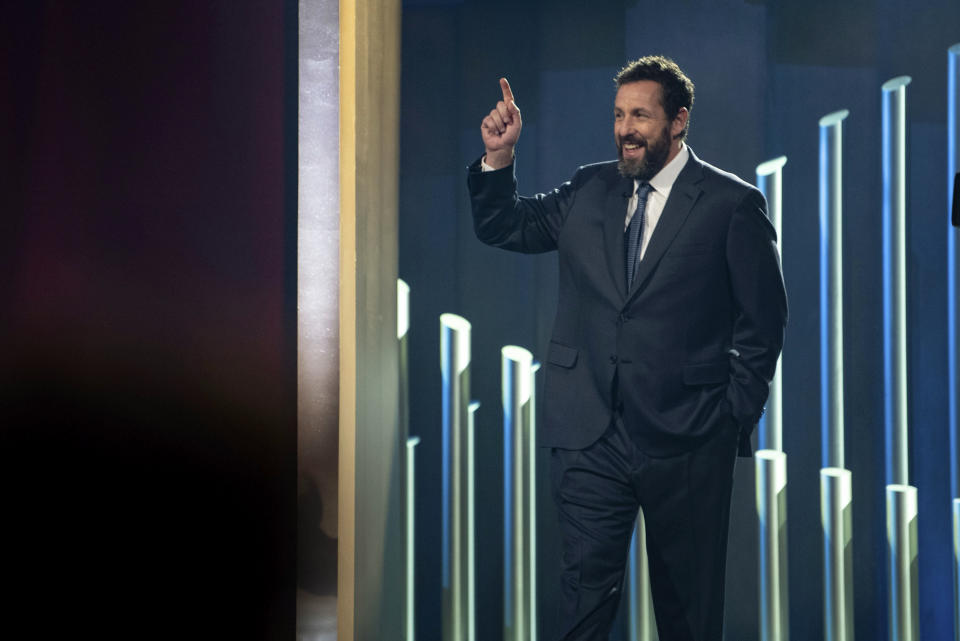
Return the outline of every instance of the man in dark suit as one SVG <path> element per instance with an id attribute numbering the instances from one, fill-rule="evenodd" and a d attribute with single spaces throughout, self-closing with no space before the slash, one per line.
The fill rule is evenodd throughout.
<path id="1" fill-rule="evenodd" d="M 563 640 L 606 640 L 619 601 L 628 549 L 638 507 L 643 508 L 655 615 L 661 641 L 722 639 L 724 571 L 729 507 L 736 451 L 749 456 L 749 436 L 760 417 L 782 345 L 787 310 L 774 229 L 767 220 L 763 194 L 745 182 L 699 160 L 685 144 L 693 98 L 693 84 L 672 60 L 656 56 L 631 62 L 615 77 L 614 132 L 619 160 L 580 167 L 570 181 L 549 193 L 518 197 L 512 153 L 521 132 L 521 116 L 506 78 L 500 80 L 503 98 L 482 122 L 481 132 L 487 153 L 469 168 L 468 179 L 476 233 L 487 244 L 525 253 L 559 251 L 559 302 L 545 368 L 544 421 L 539 440 L 552 451 L 552 486 L 560 517 L 562 548 L 560 622 Z"/>

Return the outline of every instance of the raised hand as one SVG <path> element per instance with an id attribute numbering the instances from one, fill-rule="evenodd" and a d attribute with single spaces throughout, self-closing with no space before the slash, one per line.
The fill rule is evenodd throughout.
<path id="1" fill-rule="evenodd" d="M 513 160 L 513 150 L 519 138 L 522 126 L 520 111 L 515 102 L 511 88 L 506 78 L 500 78 L 500 85 L 502 92 L 502 100 L 498 102 L 496 106 L 483 120 L 481 126 L 481 134 L 486 150 L 485 163 L 497 169 L 511 164 Z"/>

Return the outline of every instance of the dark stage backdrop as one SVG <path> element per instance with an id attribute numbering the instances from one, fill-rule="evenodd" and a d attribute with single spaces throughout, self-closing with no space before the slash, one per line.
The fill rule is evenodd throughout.
<path id="1" fill-rule="evenodd" d="M 3 232 L 0 328 L 0 485 L 4 630 L 29 630 L 32 637 L 284 639 L 294 636 L 296 521 L 295 289 L 296 155 L 296 2 L 37 2 L 3 3 L 0 20 L 0 214 Z"/>
<path id="2" fill-rule="evenodd" d="M 880 639 L 887 636 L 885 565 L 881 236 L 881 83 L 908 73 L 909 165 L 909 276 L 911 480 L 919 488 L 920 622 L 922 638 L 943 639 L 952 635 L 946 339 L 946 49 L 960 39 L 960 6 L 952 0 L 931 0 L 908 7 L 892 0 L 749 2 L 739 0 L 670 2 L 541 0 L 537 2 L 408 0 L 404 3 L 400 250 L 400 275 L 411 285 L 411 432 L 423 437 L 417 456 L 417 639 L 424 641 L 440 638 L 440 420 L 437 315 L 456 312 L 473 322 L 473 396 L 483 403 L 477 414 L 478 639 L 499 639 L 502 622 L 502 413 L 500 407 L 500 346 L 518 343 L 542 357 L 548 340 L 556 299 L 555 256 L 519 256 L 482 246 L 473 236 L 465 184 L 465 167 L 483 152 L 478 124 L 500 96 L 497 77 L 509 77 L 524 119 L 517 169 L 523 193 L 549 190 L 571 176 L 577 165 L 612 158 L 612 76 L 626 60 L 650 53 L 668 54 L 687 70 L 698 88 L 688 141 L 699 156 L 754 183 L 757 163 L 784 154 L 783 261 L 791 312 L 783 360 L 784 448 L 787 453 L 791 632 L 795 639 L 821 638 L 823 622 L 819 488 L 820 448 L 818 204 L 818 119 L 842 107 L 852 112 L 844 124 L 844 231 L 847 466 L 853 473 L 855 616 L 857 638 Z M 752 460 L 738 463 L 728 568 L 727 637 L 740 640 L 756 639 L 757 569 Z M 554 619 L 548 605 L 556 593 L 555 516 L 546 481 L 546 458 L 541 456 L 538 546 L 542 638 L 552 638 Z"/>

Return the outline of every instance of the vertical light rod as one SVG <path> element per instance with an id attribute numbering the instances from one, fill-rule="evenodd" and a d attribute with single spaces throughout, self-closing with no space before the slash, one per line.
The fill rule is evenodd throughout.
<path id="1" fill-rule="evenodd" d="M 537 545 L 538 535 L 536 514 L 537 510 L 536 472 L 537 434 L 537 420 L 536 403 L 537 391 L 536 378 L 541 366 L 539 361 L 534 360 L 531 367 L 530 430 L 528 438 L 527 458 L 528 464 L 525 476 L 527 480 L 529 509 L 528 524 L 528 569 L 530 580 L 528 585 L 529 599 L 529 641 L 538 641 L 538 624 L 537 563 Z"/>
<path id="2" fill-rule="evenodd" d="M 919 641 L 918 613 L 917 534 L 917 491 L 915 487 L 899 484 L 886 485 L 886 523 L 888 546 L 889 612 L 889 641 Z"/>
<path id="3" fill-rule="evenodd" d="M 400 432 L 401 438 L 406 439 L 409 435 L 409 358 L 408 343 L 409 321 L 409 301 L 410 287 L 401 279 L 397 279 L 397 333 L 399 352 L 399 410 Z"/>
<path id="4" fill-rule="evenodd" d="M 955 178 L 960 162 L 960 42 L 948 48 L 947 108 L 947 209 L 948 315 L 948 381 L 950 460 L 954 553 L 954 640 L 960 641 L 960 397 L 960 338 L 958 324 L 960 317 L 960 262 L 957 255 L 960 244 L 960 229 L 953 227 L 951 223 L 953 191 Z"/>
<path id="5" fill-rule="evenodd" d="M 406 511 L 405 515 L 406 527 L 406 583 L 405 606 L 405 641 L 415 641 L 415 516 L 415 453 L 416 447 L 420 442 L 420 437 L 411 437 L 406 440 Z"/>
<path id="6" fill-rule="evenodd" d="M 819 162 L 820 272 L 820 304 L 821 318 L 820 333 L 821 355 L 821 430 L 822 466 L 843 468 L 844 464 L 843 337 L 842 258 L 842 122 L 849 114 L 849 110 L 840 110 L 822 117 L 819 122 L 820 141 Z"/>
<path id="7" fill-rule="evenodd" d="M 884 322 L 885 409 L 886 471 L 888 484 L 905 485 L 909 484 L 907 405 L 906 244 L 906 87 L 912 80 L 908 75 L 891 79 L 882 85 L 883 214 Z"/>
<path id="8" fill-rule="evenodd" d="M 442 641 L 474 641 L 475 629 L 473 622 L 475 618 L 473 544 L 474 515 L 472 474 L 472 413 L 468 402 L 470 393 L 471 325 L 465 318 L 451 314 L 440 315 L 441 336 L 442 410 L 442 618 Z"/>
<path id="9" fill-rule="evenodd" d="M 820 473 L 821 517 L 823 536 L 824 598 L 824 641 L 854 641 L 854 627 L 852 553 L 852 476 L 849 470 L 837 468 L 821 468 Z"/>
<path id="10" fill-rule="evenodd" d="M 756 169 L 757 185 L 767 201 L 769 217 L 776 231 L 780 250 L 781 262 L 783 253 L 782 216 L 782 169 L 788 160 L 785 155 L 759 164 Z M 765 412 L 758 430 L 758 449 L 783 450 L 782 439 L 782 403 L 781 358 L 778 358 L 776 372 L 770 386 L 770 391 Z"/>
<path id="11" fill-rule="evenodd" d="M 529 350 L 513 345 L 502 347 L 502 396 L 504 423 L 504 641 L 525 641 L 536 638 L 536 622 L 533 597 L 535 583 L 533 543 L 534 538 L 533 519 L 534 476 L 531 464 L 535 449 L 533 428 L 534 378 L 533 359 Z"/>
<path id="12" fill-rule="evenodd" d="M 397 304 L 398 308 L 397 319 L 397 331 L 398 339 L 403 339 L 408 334 L 409 326 L 409 305 L 410 287 L 403 279 L 397 279 Z"/>
<path id="13" fill-rule="evenodd" d="M 658 641 L 658 636 L 655 621 L 649 575 L 644 516 L 642 510 L 638 510 L 635 528 L 630 547 L 627 583 L 628 629 L 626 638 L 632 641 Z"/>
<path id="14" fill-rule="evenodd" d="M 951 458 L 951 498 L 960 497 L 960 329 L 957 324 L 960 319 L 960 261 L 957 256 L 960 245 L 960 229 L 953 227 L 949 221 L 952 207 L 953 187 L 956 173 L 960 170 L 960 43 L 948 48 L 948 101 L 947 180 L 948 296 L 948 330 L 949 386 L 948 390 L 949 406 Z"/>
<path id="15" fill-rule="evenodd" d="M 755 457 L 756 495 L 756 507 L 759 519 L 758 537 L 760 550 L 759 559 L 759 621 L 761 641 L 789 641 L 787 561 L 786 496 L 787 475 L 786 456 L 783 452 L 772 450 L 757 450 Z"/>
<path id="16" fill-rule="evenodd" d="M 404 495 L 404 530 L 405 570 L 404 615 L 405 641 L 413 641 L 415 616 L 414 612 L 414 574 L 415 566 L 414 543 L 414 503 L 415 491 L 414 448 L 419 442 L 419 437 L 409 438 L 409 371 L 408 348 L 409 312 L 409 297 L 410 289 L 406 282 L 397 278 L 397 333 L 399 352 L 399 428 L 400 437 L 406 441 L 406 451 L 403 472 L 405 478 Z"/>
<path id="17" fill-rule="evenodd" d="M 960 498 L 954 498 L 952 501 L 952 522 L 953 544 L 953 568 L 954 590 L 954 637 L 955 641 L 960 641 Z"/>
<path id="18" fill-rule="evenodd" d="M 476 577 L 475 570 L 476 566 L 475 513 L 475 453 L 474 449 L 475 437 L 475 418 L 481 404 L 478 400 L 473 400 L 468 404 L 466 449 L 464 453 L 466 461 L 466 487 L 464 491 L 464 499 L 468 507 L 467 524 L 465 528 L 467 578 L 465 582 L 465 625 L 466 633 L 462 638 L 468 641 L 474 641 L 476 628 Z"/>

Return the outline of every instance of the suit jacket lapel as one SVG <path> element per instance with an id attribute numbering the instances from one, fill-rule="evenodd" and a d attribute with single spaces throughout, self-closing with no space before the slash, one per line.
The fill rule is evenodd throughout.
<path id="1" fill-rule="evenodd" d="M 603 212 L 604 219 L 603 226 L 605 253 L 609 271 L 621 299 L 626 297 L 626 286 L 624 240 L 624 228 L 628 202 L 633 190 L 633 179 L 620 177 L 612 190 L 608 193 Z"/>
<path id="2" fill-rule="evenodd" d="M 635 296 L 643 287 L 663 255 L 686 220 L 696 201 L 702 192 L 698 184 L 702 179 L 702 165 L 690 149 L 690 157 L 671 189 L 669 197 L 640 263 L 628 298 Z"/>

